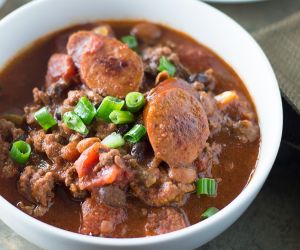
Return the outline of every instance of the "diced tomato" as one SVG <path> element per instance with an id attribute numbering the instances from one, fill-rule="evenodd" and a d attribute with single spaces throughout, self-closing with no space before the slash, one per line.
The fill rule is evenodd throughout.
<path id="1" fill-rule="evenodd" d="M 96 174 L 92 174 L 81 179 L 79 185 L 80 189 L 91 189 L 96 187 L 100 187 L 106 185 L 111 184 L 118 180 L 119 177 L 123 174 L 123 170 L 119 167 L 117 165 L 113 165 L 111 166 L 105 167 L 100 170 L 101 171 Z"/>
<path id="2" fill-rule="evenodd" d="M 99 159 L 99 150 L 101 146 L 102 145 L 98 142 L 96 143 L 95 143 L 91 146 L 85 150 L 84 150 L 80 156 L 76 161 L 74 164 L 75 167 L 77 171 L 79 178 L 80 178 L 89 174 L 93 167 L 98 163 Z"/>

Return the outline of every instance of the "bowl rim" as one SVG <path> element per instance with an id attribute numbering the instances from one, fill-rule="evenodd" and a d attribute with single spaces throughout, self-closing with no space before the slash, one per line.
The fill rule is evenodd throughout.
<path id="1" fill-rule="evenodd" d="M 166 234 L 148 237 L 134 238 L 106 238 L 83 235 L 58 228 L 40 221 L 26 214 L 11 204 L 0 195 L 0 205 L 5 207 L 8 209 L 13 209 L 16 217 L 31 225 L 52 235 L 59 237 L 67 238 L 76 241 L 88 244 L 112 246 L 121 246 L 125 247 L 136 246 L 141 246 L 163 242 L 185 237 L 212 225 L 217 223 L 222 218 L 230 215 L 233 211 L 237 211 L 241 204 L 248 204 L 256 195 L 265 181 L 272 167 L 279 148 L 282 132 L 283 122 L 282 105 L 280 97 L 280 93 L 275 75 L 271 66 L 266 56 L 255 40 L 251 37 L 249 33 L 242 28 L 238 23 L 224 13 L 209 5 L 200 1 L 194 0 L 187 0 L 184 2 L 193 2 L 199 4 L 204 8 L 208 8 L 216 14 L 227 20 L 228 24 L 236 27 L 240 33 L 241 33 L 248 38 L 256 48 L 261 57 L 261 59 L 268 69 L 268 73 L 272 79 L 274 85 L 278 107 L 277 119 L 279 122 L 276 131 L 277 140 L 271 151 L 271 156 L 269 156 L 268 163 L 261 175 L 251 180 L 238 196 L 216 214 L 212 217 L 183 229 Z M 30 11 L 34 7 L 43 4 L 52 0 L 41 0 L 30 2 L 22 6 L 3 18 L 0 22 L 0 26 L 4 25 L 12 19 L 18 18 L 18 16 L 24 12 Z M 260 160 L 260 151 L 259 154 L 256 165 L 257 165 Z M 182 0 L 172 0 L 179 2 Z"/>

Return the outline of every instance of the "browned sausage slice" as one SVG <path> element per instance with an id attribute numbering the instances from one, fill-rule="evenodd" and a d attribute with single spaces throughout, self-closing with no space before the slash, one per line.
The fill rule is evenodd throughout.
<path id="1" fill-rule="evenodd" d="M 144 122 L 148 133 L 149 139 L 155 153 L 156 157 L 166 162 L 171 166 L 182 166 L 191 164 L 199 155 L 202 151 L 209 136 L 209 129 L 207 117 L 201 104 L 196 98 L 183 88 L 179 87 L 177 80 L 173 78 L 173 87 L 155 89 L 144 111 Z"/>
<path id="2" fill-rule="evenodd" d="M 93 89 L 99 89 L 104 95 L 110 95 L 122 98 L 129 92 L 138 90 L 143 77 L 143 64 L 141 58 L 132 50 L 128 48 L 128 46 L 113 38 L 99 35 L 92 32 L 81 31 L 72 35 L 70 38 L 67 46 L 68 52 L 72 57 L 75 63 L 79 68 L 82 81 L 89 87 Z"/>
<path id="3" fill-rule="evenodd" d="M 56 53 L 51 56 L 48 63 L 48 67 L 46 77 L 46 87 L 48 87 L 53 83 L 55 83 L 61 81 L 67 83 L 69 82 L 75 77 L 76 73 L 76 69 L 73 62 L 71 57 L 69 55 Z"/>
<path id="4" fill-rule="evenodd" d="M 159 83 L 156 88 L 152 89 L 148 99 L 152 99 L 154 98 L 156 94 L 158 94 L 164 91 L 175 87 L 176 88 L 180 88 L 185 90 L 199 100 L 200 100 L 200 96 L 198 92 L 189 84 L 185 81 L 179 78 L 170 78 L 168 79 L 163 81 Z"/>

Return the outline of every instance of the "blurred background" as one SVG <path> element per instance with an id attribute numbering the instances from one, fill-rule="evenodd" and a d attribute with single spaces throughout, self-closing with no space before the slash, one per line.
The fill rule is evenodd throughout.
<path id="1" fill-rule="evenodd" d="M 292 250 L 300 249 L 300 150 L 300 140 L 299 131 L 300 119 L 298 115 L 283 98 L 284 118 L 284 125 L 283 138 L 278 156 L 269 177 L 262 190 L 247 211 L 239 220 L 220 236 L 199 249 L 241 249 L 252 250 L 269 249 Z M 265 27 L 275 22 L 283 19 L 295 13 L 300 11 L 300 0 L 270 0 L 268 1 L 238 4 L 210 4 L 229 15 L 252 34 Z M 7 227 L 0 220 L 0 250 L 36 250 L 38 249 L 17 235 Z M 0 19 L 16 8 L 30 0 L 8 0 L 0 10 Z M 300 51 L 300 43 L 298 48 Z"/>

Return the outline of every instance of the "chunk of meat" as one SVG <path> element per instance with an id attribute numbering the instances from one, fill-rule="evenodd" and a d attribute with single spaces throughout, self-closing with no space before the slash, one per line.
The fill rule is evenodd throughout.
<path id="1" fill-rule="evenodd" d="M 109 185 L 100 188 L 99 187 L 97 199 L 103 203 L 104 203 L 110 206 L 117 207 L 124 207 L 126 204 L 126 195 L 125 191 L 124 191 L 117 186 L 113 185 Z"/>
<path id="2" fill-rule="evenodd" d="M 12 141 L 16 140 L 22 136 L 26 133 L 20 128 L 16 128 L 15 124 L 12 122 L 5 119 L 0 119 L 0 135 L 2 135 L 3 139 L 8 142 L 8 141 Z"/>
<path id="3" fill-rule="evenodd" d="M 168 207 L 163 207 L 163 208 L 153 211 L 148 215 L 147 222 L 145 226 L 145 234 L 148 236 L 158 235 L 167 233 L 179 230 L 188 226 L 189 226 L 189 223 L 185 215 L 174 208 Z"/>
<path id="4" fill-rule="evenodd" d="M 29 136 L 27 140 L 29 143 L 33 144 L 34 148 L 39 152 L 44 153 L 46 153 L 47 157 L 52 160 L 55 161 L 59 158 L 61 157 L 61 151 L 63 146 L 61 145 L 60 140 L 60 135 L 58 134 L 46 134 L 44 130 L 40 130 L 38 131 L 32 131 Z"/>
<path id="5" fill-rule="evenodd" d="M 199 92 L 200 96 L 200 102 L 201 102 L 204 109 L 207 115 L 209 116 L 213 115 L 217 108 L 217 104 L 216 101 L 213 96 L 211 92 L 208 93 L 204 91 L 200 91 L 202 92 Z"/>
<path id="6" fill-rule="evenodd" d="M 91 130 L 95 133 L 95 137 L 97 137 L 102 140 L 109 135 L 114 132 L 117 128 L 116 124 L 110 123 L 109 124 L 102 120 L 98 119 L 97 119 L 91 124 L 92 128 Z"/>
<path id="7" fill-rule="evenodd" d="M 222 150 L 222 146 L 221 145 L 214 142 L 212 144 L 206 143 L 206 145 L 202 153 L 199 157 L 194 163 L 201 177 L 212 177 L 212 167 L 215 165 L 219 164 L 219 158 L 221 154 Z"/>
<path id="8" fill-rule="evenodd" d="M 201 89 L 199 90 L 202 90 L 202 86 L 205 90 L 209 91 L 213 91 L 215 89 L 216 85 L 216 79 L 214 71 L 212 68 L 210 68 L 203 72 L 196 74 L 191 74 L 189 77 L 189 82 L 194 83 L 192 82 L 196 83 L 196 88 L 199 87 L 199 83 L 201 85 Z"/>
<path id="9" fill-rule="evenodd" d="M 24 131 L 22 129 L 16 128 L 14 124 L 11 122 L 4 119 L 0 119 L 0 177 L 3 178 L 10 178 L 16 176 L 18 173 L 18 169 L 17 165 L 13 162 L 9 156 L 10 146 L 11 148 L 11 142 L 20 138 L 24 135 Z"/>
<path id="10" fill-rule="evenodd" d="M 113 234 L 117 226 L 122 223 L 127 219 L 127 215 L 124 208 L 117 207 L 113 207 L 97 201 L 92 194 L 92 198 L 86 199 L 82 205 L 82 219 L 80 229 L 80 233 L 88 235 L 109 237 L 113 237 Z"/>
<path id="11" fill-rule="evenodd" d="M 202 152 L 209 135 L 209 129 L 207 117 L 201 104 L 197 99 L 184 89 L 176 86 L 177 79 L 172 79 L 175 86 L 166 89 L 162 88 L 155 89 L 148 97 L 149 101 L 144 111 L 144 122 L 146 127 L 150 142 L 155 153 L 156 157 L 166 162 L 171 166 L 182 166 L 191 164 L 198 156 Z"/>
<path id="12" fill-rule="evenodd" d="M 259 127 L 254 122 L 247 120 L 241 120 L 237 122 L 235 122 L 233 123 L 233 127 L 232 125 L 234 135 L 243 143 L 252 142 L 259 138 Z"/>
<path id="13" fill-rule="evenodd" d="M 17 206 L 19 208 L 24 212 L 34 217 L 41 217 L 45 215 L 48 211 L 49 209 L 46 207 L 41 206 L 43 205 L 25 205 L 22 201 L 18 203 Z"/>
<path id="14" fill-rule="evenodd" d="M 68 53 L 72 56 L 73 60 L 79 69 L 82 80 L 89 88 L 99 90 L 106 95 L 110 95 L 121 98 L 125 97 L 128 92 L 137 91 L 139 88 L 143 78 L 143 64 L 141 58 L 132 50 L 128 48 L 128 46 L 115 39 L 104 36 L 98 35 L 92 32 L 84 31 L 76 32 L 70 37 L 67 45 Z"/>
<path id="15" fill-rule="evenodd" d="M 34 101 L 34 103 L 42 106 L 46 106 L 50 104 L 51 102 L 51 98 L 46 92 L 42 91 L 37 88 L 33 88 L 32 92 Z"/>
<path id="16" fill-rule="evenodd" d="M 133 27 L 130 33 L 134 36 L 138 38 L 137 39 L 147 44 L 152 44 L 158 41 L 159 40 L 162 34 L 162 30 L 156 25 L 148 22 L 144 22 L 138 24 Z"/>
<path id="17" fill-rule="evenodd" d="M 190 167 L 170 167 L 168 173 L 169 177 L 173 180 L 177 182 L 180 182 L 185 184 L 192 183 L 196 180 L 197 176 L 197 172 L 195 168 L 192 166 Z"/>
<path id="18" fill-rule="evenodd" d="M 76 69 L 72 59 L 69 55 L 56 53 L 51 56 L 48 63 L 48 67 L 46 77 L 46 87 L 49 87 L 51 84 L 59 82 L 68 83 L 76 76 Z"/>
<path id="19" fill-rule="evenodd" d="M 52 172 L 46 172 L 41 169 L 37 169 L 32 166 L 27 166 L 22 173 L 19 180 L 19 185 L 18 185 L 20 193 L 29 200 L 43 207 L 48 208 L 51 206 L 54 196 L 53 190 L 54 188 L 54 176 Z"/>
<path id="20" fill-rule="evenodd" d="M 177 182 L 171 179 L 166 171 L 162 169 L 145 169 L 139 166 L 136 170 L 137 172 L 134 178 L 130 184 L 133 195 L 137 197 L 141 200 L 148 205 L 158 207 L 166 205 L 174 204 L 181 205 L 185 202 L 186 194 L 190 192 L 194 191 L 195 187 L 193 183 L 185 183 Z"/>
<path id="21" fill-rule="evenodd" d="M 29 104 L 31 105 L 26 105 L 24 108 L 25 117 L 26 123 L 30 125 L 34 125 L 37 124 L 37 123 L 34 116 L 35 112 L 39 110 L 41 107 L 41 105 L 39 104 Z"/>
<path id="22" fill-rule="evenodd" d="M 146 47 L 142 52 L 142 57 L 144 64 L 145 71 L 155 77 L 158 73 L 158 69 L 159 63 L 161 57 L 164 56 L 173 63 L 176 67 L 176 76 L 186 79 L 190 74 L 189 70 L 183 66 L 178 55 L 171 47 L 172 46 L 167 46 L 157 45 L 159 46 L 151 47 Z"/>
<path id="23" fill-rule="evenodd" d="M 86 198 L 88 194 L 87 191 L 79 189 L 79 180 L 77 172 L 75 167 L 73 166 L 70 167 L 68 167 L 65 173 L 65 177 L 64 182 L 67 187 L 69 187 L 71 194 L 75 199 L 81 199 Z"/>

